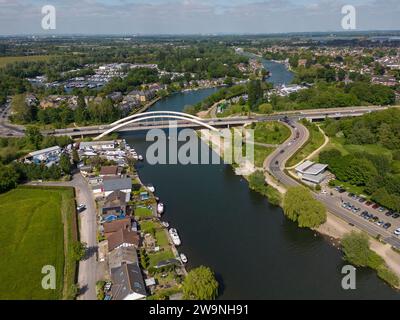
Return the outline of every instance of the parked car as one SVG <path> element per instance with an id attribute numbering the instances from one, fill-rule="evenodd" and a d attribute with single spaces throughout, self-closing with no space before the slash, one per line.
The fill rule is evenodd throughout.
<path id="1" fill-rule="evenodd" d="M 377 210 L 380 212 L 384 212 L 386 209 L 382 207 L 381 207 Z"/>
<path id="2" fill-rule="evenodd" d="M 391 225 L 390 223 L 385 223 L 383 226 L 383 228 L 387 230 L 388 229 L 392 226 Z"/>
<path id="3" fill-rule="evenodd" d="M 86 210 L 86 205 L 82 204 L 80 204 L 77 208 L 78 213 L 82 212 L 82 211 Z"/>
<path id="4" fill-rule="evenodd" d="M 400 236 L 400 228 L 399 228 L 395 230 L 394 233 L 395 235 Z"/>
<path id="5" fill-rule="evenodd" d="M 374 209 L 378 209 L 379 207 L 379 205 L 377 204 L 375 204 L 371 207 Z"/>
<path id="6" fill-rule="evenodd" d="M 400 214 L 398 213 L 394 213 L 396 214 L 393 214 L 392 218 L 394 219 L 398 219 L 400 216 Z"/>
<path id="7" fill-rule="evenodd" d="M 366 202 L 366 199 L 362 197 L 360 197 L 359 202 L 362 203 Z"/>
<path id="8" fill-rule="evenodd" d="M 371 201 L 367 201 L 365 204 L 365 205 L 370 206 L 373 204 Z"/>
<path id="9" fill-rule="evenodd" d="M 393 211 L 389 210 L 388 213 L 387 211 L 385 215 L 388 217 L 392 216 L 394 213 Z"/>
<path id="10" fill-rule="evenodd" d="M 385 223 L 381 220 L 376 223 L 378 226 L 383 226 L 384 224 Z"/>

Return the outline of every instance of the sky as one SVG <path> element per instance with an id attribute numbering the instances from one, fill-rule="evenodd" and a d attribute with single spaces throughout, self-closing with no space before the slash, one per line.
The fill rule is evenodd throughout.
<path id="1" fill-rule="evenodd" d="M 215 34 L 219 33 L 240 34 L 266 34 L 270 33 L 343 31 L 341 22 L 344 15 L 341 13 L 343 5 L 353 5 L 356 10 L 356 30 L 400 30 L 400 0 L 44 0 L 0 0 L 0 35 L 33 34 L 123 34 L 127 35 L 140 34 Z M 42 29 L 42 20 L 45 15 L 41 13 L 43 5 L 53 5 L 56 10 L 56 30 L 46 30 Z"/>

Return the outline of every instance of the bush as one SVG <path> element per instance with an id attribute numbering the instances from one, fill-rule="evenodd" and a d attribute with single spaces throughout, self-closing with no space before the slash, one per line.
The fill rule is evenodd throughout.
<path id="1" fill-rule="evenodd" d="M 380 266 L 377 271 L 378 277 L 385 281 L 386 282 L 393 287 L 397 287 L 400 285 L 400 281 L 397 275 L 392 271 L 385 266 Z"/>

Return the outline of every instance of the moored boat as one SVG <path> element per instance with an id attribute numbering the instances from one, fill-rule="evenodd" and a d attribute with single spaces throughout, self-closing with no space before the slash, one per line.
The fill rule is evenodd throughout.
<path id="1" fill-rule="evenodd" d="M 163 214 L 164 212 L 164 205 L 163 203 L 159 203 L 157 206 L 157 213 L 159 214 Z"/>
<path id="2" fill-rule="evenodd" d="M 173 242 L 175 246 L 179 246 L 181 245 L 181 241 L 176 229 L 175 228 L 171 228 L 169 231 L 169 233 Z"/>
<path id="3" fill-rule="evenodd" d="M 181 258 L 182 263 L 186 264 L 188 261 L 188 260 L 185 254 L 181 253 L 180 256 L 180 260 Z"/>

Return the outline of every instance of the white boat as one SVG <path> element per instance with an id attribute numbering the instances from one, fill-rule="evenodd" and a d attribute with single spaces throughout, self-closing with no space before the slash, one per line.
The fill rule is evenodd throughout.
<path id="1" fill-rule="evenodd" d="M 164 205 L 163 203 L 159 203 L 157 206 L 157 210 L 158 214 L 163 214 L 164 212 Z"/>
<path id="2" fill-rule="evenodd" d="M 155 187 L 153 185 L 149 184 L 148 186 L 147 184 L 147 189 L 152 193 L 156 192 L 155 191 Z"/>
<path id="3" fill-rule="evenodd" d="M 143 161 L 144 159 L 142 155 L 139 155 L 138 157 L 139 161 Z"/>
<path id="4" fill-rule="evenodd" d="M 185 254 L 181 253 L 180 256 L 181 261 L 185 264 L 189 261 L 188 260 Z"/>
<path id="5" fill-rule="evenodd" d="M 178 234 L 176 229 L 175 228 L 171 228 L 169 231 L 169 233 L 173 242 L 175 246 L 179 246 L 181 245 L 181 241 Z"/>
<path id="6" fill-rule="evenodd" d="M 166 228 L 168 228 L 170 226 L 168 222 L 161 222 L 161 225 Z"/>

